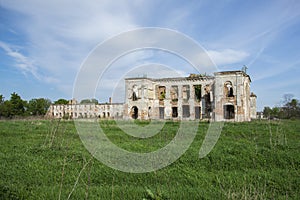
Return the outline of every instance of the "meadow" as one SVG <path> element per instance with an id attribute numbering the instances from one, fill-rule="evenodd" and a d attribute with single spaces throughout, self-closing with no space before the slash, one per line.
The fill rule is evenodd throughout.
<path id="1" fill-rule="evenodd" d="M 189 149 L 176 161 L 170 165 L 157 171 L 137 174 L 118 171 L 108 167 L 97 160 L 87 151 L 83 145 L 72 121 L 52 120 L 9 120 L 0 122 L 0 199 L 156 199 L 300 199 L 300 120 L 257 121 L 238 123 L 225 123 L 220 137 L 214 148 L 206 157 L 199 159 L 199 151 L 208 128 L 208 122 L 200 122 L 197 134 Z M 140 139 L 124 134 L 113 120 L 103 120 L 99 122 L 109 139 L 117 145 L 129 151 L 138 152 L 148 152 L 162 147 L 171 141 L 179 126 L 178 122 L 168 121 L 161 131 L 154 136 L 146 139 Z M 148 122 L 136 121 L 139 126 L 146 126 Z"/>

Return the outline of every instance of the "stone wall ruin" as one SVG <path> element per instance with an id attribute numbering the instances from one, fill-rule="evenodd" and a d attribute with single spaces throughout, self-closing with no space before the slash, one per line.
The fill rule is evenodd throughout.
<path id="1" fill-rule="evenodd" d="M 51 105 L 47 115 L 55 118 L 59 118 L 67 115 L 71 118 L 99 118 L 122 119 L 134 119 L 147 120 L 151 119 L 184 120 L 201 120 L 224 121 L 249 121 L 256 117 L 256 95 L 250 92 L 250 85 L 251 81 L 250 76 L 243 71 L 225 71 L 214 73 L 214 76 L 192 74 L 188 77 L 166 78 L 161 78 L 157 79 L 144 77 L 140 78 L 129 78 L 125 79 L 125 103 L 114 103 L 83 105 L 76 102 L 68 105 Z"/>

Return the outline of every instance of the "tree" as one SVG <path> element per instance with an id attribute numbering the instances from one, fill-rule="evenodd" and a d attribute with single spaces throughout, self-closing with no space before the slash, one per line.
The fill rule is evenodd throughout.
<path id="1" fill-rule="evenodd" d="M 68 100 L 64 99 L 59 99 L 53 103 L 56 105 L 66 105 L 70 102 Z"/>
<path id="2" fill-rule="evenodd" d="M 287 119 L 294 118 L 299 118 L 300 116 L 300 105 L 298 100 L 296 99 L 291 99 L 290 101 L 286 103 L 283 107 L 284 113 L 284 118 L 289 118 Z"/>
<path id="3" fill-rule="evenodd" d="M 282 114 L 282 108 L 278 107 L 274 107 L 272 108 L 268 107 L 264 107 L 263 113 L 264 117 L 269 118 L 281 118 Z"/>
<path id="4" fill-rule="evenodd" d="M 2 104 L 1 113 L 2 111 L 1 116 L 8 118 L 11 118 L 12 116 L 12 106 L 10 101 L 8 100 L 7 100 Z"/>
<path id="5" fill-rule="evenodd" d="M 281 109 L 278 107 L 273 107 L 271 111 L 271 113 L 270 117 L 273 118 L 279 118 L 279 116 Z"/>
<path id="6" fill-rule="evenodd" d="M 51 101 L 48 99 L 41 98 L 37 99 L 31 99 L 28 103 L 28 113 L 31 115 L 45 115 L 50 105 L 51 105 Z"/>
<path id="7" fill-rule="evenodd" d="M 25 111 L 26 102 L 22 100 L 20 96 L 16 93 L 15 92 L 11 94 L 10 102 L 11 104 L 11 116 L 19 116 L 24 115 Z"/>
<path id="8" fill-rule="evenodd" d="M 3 111 L 4 107 L 3 109 L 4 105 L 4 97 L 1 93 L 0 98 L 0 119 L 2 115 L 3 117 Z"/>
<path id="9" fill-rule="evenodd" d="M 4 99 L 5 99 L 3 95 L 1 93 L 0 98 L 0 105 L 4 103 Z"/>
<path id="10" fill-rule="evenodd" d="M 282 101 L 284 102 L 283 106 L 279 107 L 275 107 L 271 108 L 269 107 L 265 107 L 263 111 L 264 116 L 268 118 L 279 118 L 283 119 L 300 118 L 300 105 L 299 100 L 295 99 L 292 94 L 285 94 L 283 97 L 284 100 Z"/>
<path id="11" fill-rule="evenodd" d="M 80 104 L 98 104 L 98 100 L 94 98 L 92 99 L 85 99 L 81 100 Z"/>
<path id="12" fill-rule="evenodd" d="M 283 104 L 285 105 L 289 103 L 290 101 L 291 103 L 291 101 L 294 96 L 293 94 L 284 94 L 283 97 Z"/>
<path id="13" fill-rule="evenodd" d="M 264 117 L 266 118 L 270 118 L 272 110 L 270 107 L 264 107 L 263 114 Z"/>

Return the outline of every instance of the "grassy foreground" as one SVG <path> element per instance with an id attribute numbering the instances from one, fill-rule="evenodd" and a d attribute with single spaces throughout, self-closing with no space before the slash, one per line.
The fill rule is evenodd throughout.
<path id="1" fill-rule="evenodd" d="M 0 121 L 0 199 L 300 199 L 300 121 L 257 121 L 241 123 L 225 123 L 220 139 L 210 154 L 203 159 L 199 159 L 199 151 L 208 127 L 208 123 L 200 123 L 196 138 L 186 153 L 179 159 L 168 167 L 151 173 L 133 174 L 117 171 L 106 166 L 94 158 L 90 154 L 84 147 L 77 133 L 73 121 Z M 179 126 L 178 122 L 168 122 L 158 135 L 142 140 L 126 135 L 120 130 L 114 121 L 101 121 L 100 123 L 110 140 L 122 148 L 136 152 L 148 152 L 162 147 L 174 137 Z M 145 126 L 148 122 L 136 122 L 141 126 Z"/>

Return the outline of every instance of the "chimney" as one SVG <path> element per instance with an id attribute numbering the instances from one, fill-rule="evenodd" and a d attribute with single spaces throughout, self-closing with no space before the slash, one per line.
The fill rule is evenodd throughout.
<path id="1" fill-rule="evenodd" d="M 112 99 L 113 98 L 109 97 L 109 104 L 112 104 Z"/>

